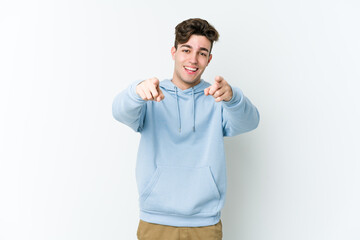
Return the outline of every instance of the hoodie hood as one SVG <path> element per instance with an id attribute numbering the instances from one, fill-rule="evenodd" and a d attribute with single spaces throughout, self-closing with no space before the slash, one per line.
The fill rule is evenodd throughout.
<path id="1" fill-rule="evenodd" d="M 164 91 L 166 91 L 176 99 L 177 109 L 178 130 L 181 132 L 181 120 L 180 111 L 179 96 L 180 96 L 187 101 L 192 101 L 192 105 L 193 125 L 192 129 L 194 133 L 195 131 L 195 103 L 196 103 L 195 99 L 195 95 L 200 94 L 204 94 L 204 89 L 211 85 L 202 79 L 200 81 L 198 84 L 190 88 L 183 90 L 182 90 L 175 85 L 172 81 L 168 79 L 160 82 L 160 88 Z"/>
<path id="2" fill-rule="evenodd" d="M 211 85 L 210 84 L 206 82 L 205 82 L 202 78 L 198 84 L 192 87 L 185 90 L 182 90 L 175 85 L 171 80 L 172 79 L 168 79 L 160 82 L 160 88 L 165 89 L 166 91 L 175 93 L 175 90 L 177 87 L 178 91 L 178 92 L 182 92 L 183 94 L 187 94 L 192 95 L 192 90 L 194 90 L 194 93 L 198 93 L 203 92 L 205 88 L 206 88 Z"/>

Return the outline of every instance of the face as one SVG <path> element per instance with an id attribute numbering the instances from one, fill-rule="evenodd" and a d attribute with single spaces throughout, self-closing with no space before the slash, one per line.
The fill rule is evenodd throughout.
<path id="1" fill-rule="evenodd" d="M 200 81 L 201 76 L 211 60 L 212 56 L 210 53 L 211 42 L 204 36 L 196 35 L 192 35 L 188 41 L 188 42 L 182 44 L 178 44 L 177 49 L 173 46 L 171 50 L 172 57 L 175 62 L 175 67 L 173 77 L 173 83 L 181 89 L 183 90 L 197 85 Z"/>

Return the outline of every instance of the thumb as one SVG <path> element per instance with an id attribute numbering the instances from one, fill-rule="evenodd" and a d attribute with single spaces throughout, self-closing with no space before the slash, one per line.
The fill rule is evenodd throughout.
<path id="1" fill-rule="evenodd" d="M 211 86 L 209 87 L 204 89 L 204 93 L 206 96 L 210 94 L 209 93 Z"/>

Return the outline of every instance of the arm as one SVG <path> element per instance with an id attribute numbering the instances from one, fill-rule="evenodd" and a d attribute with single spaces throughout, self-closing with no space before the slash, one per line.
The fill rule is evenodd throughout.
<path id="1" fill-rule="evenodd" d="M 125 124 L 133 129 L 134 131 L 139 132 L 142 130 L 142 126 L 146 108 L 146 101 L 141 98 L 136 92 L 136 86 L 141 82 L 139 81 L 133 83 L 127 88 L 115 96 L 112 105 L 112 113 L 114 118 L 118 121 Z"/>
<path id="2" fill-rule="evenodd" d="M 222 106 L 222 114 L 223 136 L 234 136 L 246 132 L 250 131 L 254 129 L 258 126 L 259 122 L 259 113 L 256 107 L 252 104 L 248 98 L 246 98 L 240 89 L 235 87 L 231 87 L 221 76 L 217 76 L 213 85 L 209 87 L 204 90 L 205 95 L 212 95 L 215 99 L 216 102 L 221 102 Z"/>
<path id="3" fill-rule="evenodd" d="M 250 131 L 258 127 L 260 117 L 257 109 L 245 95 L 242 92 L 239 88 L 233 87 L 232 88 L 233 95 L 230 101 L 226 102 L 227 101 L 222 101 L 222 114 L 223 130 L 224 136 L 233 136 Z"/>
<path id="4" fill-rule="evenodd" d="M 159 87 L 159 80 L 156 78 L 151 78 L 144 81 L 138 81 L 133 83 L 126 89 L 117 95 L 114 100 L 112 105 L 112 109 L 113 117 L 117 120 L 131 127 L 134 131 L 139 132 L 143 129 L 143 125 L 146 109 L 146 101 L 155 101 L 159 102 L 165 98 L 162 92 Z"/>

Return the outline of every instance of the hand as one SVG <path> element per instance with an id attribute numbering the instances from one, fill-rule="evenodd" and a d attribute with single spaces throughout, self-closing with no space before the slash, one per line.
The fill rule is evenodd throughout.
<path id="1" fill-rule="evenodd" d="M 205 89 L 204 90 L 205 95 L 212 95 L 215 99 L 216 102 L 225 101 L 230 101 L 232 98 L 233 94 L 231 86 L 225 81 L 223 77 L 219 76 L 218 75 L 215 79 L 215 83 L 211 86 Z"/>
<path id="2" fill-rule="evenodd" d="M 159 81 L 158 79 L 154 77 L 143 81 L 136 86 L 136 92 L 142 99 L 146 101 L 150 100 L 154 100 L 158 102 L 159 102 L 164 99 L 164 95 L 160 89 L 159 85 Z"/>

